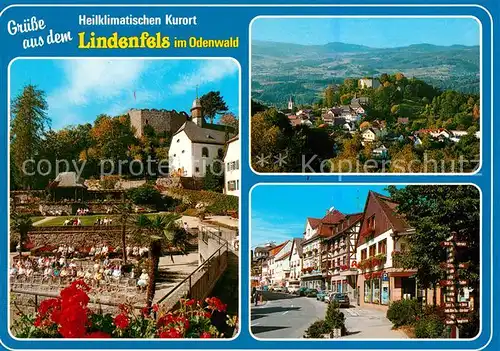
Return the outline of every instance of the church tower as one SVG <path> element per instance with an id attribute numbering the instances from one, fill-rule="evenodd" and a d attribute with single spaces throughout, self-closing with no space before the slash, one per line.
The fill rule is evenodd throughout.
<path id="1" fill-rule="evenodd" d="M 192 104 L 192 108 L 190 109 L 192 122 L 201 127 L 203 127 L 203 122 L 202 109 L 200 101 L 198 97 L 198 91 L 196 94 L 196 98 L 193 102 Z"/>
<path id="2" fill-rule="evenodd" d="M 291 110 L 289 111 L 293 110 L 293 105 L 294 103 L 293 98 L 291 95 L 288 102 L 288 110 Z"/>

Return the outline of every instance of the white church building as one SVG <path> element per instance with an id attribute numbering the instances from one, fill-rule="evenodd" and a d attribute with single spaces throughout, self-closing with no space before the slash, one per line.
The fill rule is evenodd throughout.
<path id="1" fill-rule="evenodd" d="M 224 146 L 226 142 L 226 132 L 209 128 L 210 124 L 205 125 L 200 102 L 197 97 L 193 102 L 191 110 L 191 120 L 184 123 L 172 137 L 169 153 L 169 163 L 170 172 L 179 176 L 186 177 L 204 177 L 206 172 L 206 167 L 212 164 L 214 160 L 218 158 L 222 160 L 224 156 Z"/>

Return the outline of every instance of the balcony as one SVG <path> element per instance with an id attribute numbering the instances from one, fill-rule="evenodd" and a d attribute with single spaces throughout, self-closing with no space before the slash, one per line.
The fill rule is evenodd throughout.
<path id="1" fill-rule="evenodd" d="M 368 225 L 368 224 L 362 227 L 364 228 L 360 231 L 360 235 L 363 239 L 364 237 L 366 241 L 369 241 L 374 234 L 375 230 L 375 225 L 373 224 Z"/>

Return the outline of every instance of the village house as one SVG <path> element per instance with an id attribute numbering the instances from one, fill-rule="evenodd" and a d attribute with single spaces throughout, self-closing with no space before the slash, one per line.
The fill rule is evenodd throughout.
<path id="1" fill-rule="evenodd" d="M 418 136 L 428 135 L 437 140 L 442 141 L 449 139 L 453 136 L 452 132 L 451 132 L 446 129 L 442 128 L 438 128 L 436 129 L 420 129 L 417 133 Z"/>
<path id="2" fill-rule="evenodd" d="M 275 255 L 273 271 L 272 280 L 272 285 L 280 287 L 287 287 L 288 285 L 290 273 L 290 259 L 293 240 L 288 240 L 279 252 Z"/>
<path id="3" fill-rule="evenodd" d="M 389 197 L 370 191 L 367 198 L 364 210 L 364 215 L 360 230 L 357 247 L 357 258 L 358 276 L 357 287 L 360 305 L 364 307 L 373 307 L 386 310 L 390 302 L 406 298 L 417 298 L 417 285 L 414 277 L 415 271 L 402 269 L 393 261 L 394 256 L 407 249 L 406 235 L 411 235 L 414 231 L 403 218 L 395 212 L 397 205 Z"/>
<path id="4" fill-rule="evenodd" d="M 239 196 L 240 194 L 240 180 L 241 176 L 240 167 L 240 144 L 239 135 L 238 135 L 227 141 L 227 145 L 226 152 L 224 159 L 224 189 L 226 194 L 230 195 Z"/>
<path id="5" fill-rule="evenodd" d="M 366 143 L 372 143 L 380 140 L 386 133 L 385 131 L 375 127 L 371 127 L 362 131 L 361 135 L 362 139 L 362 146 Z"/>
<path id="6" fill-rule="evenodd" d="M 169 150 L 169 162 L 170 172 L 179 176 L 200 178 L 205 176 L 207 166 L 212 165 L 215 159 L 223 159 L 224 150 L 224 146 L 226 142 L 226 133 L 230 138 L 232 133 L 228 133 L 218 125 L 207 124 L 204 120 L 200 102 L 197 97 L 193 102 L 191 110 L 191 120 L 187 121 L 177 130 L 173 136 Z"/>
<path id="7" fill-rule="evenodd" d="M 388 149 L 383 145 L 380 146 L 372 150 L 372 156 L 375 157 L 383 158 L 387 156 L 388 152 Z"/>
<path id="8" fill-rule="evenodd" d="M 351 265 L 356 261 L 356 247 L 360 225 L 363 217 L 363 213 L 357 213 L 355 214 L 347 215 L 336 225 L 332 234 L 323 240 L 321 245 L 322 265 L 322 270 L 325 281 L 325 286 L 327 290 L 340 293 L 347 293 L 351 299 L 354 299 L 354 295 L 356 287 L 357 269 Z"/>
<path id="9" fill-rule="evenodd" d="M 302 246 L 303 238 L 294 238 L 293 241 L 291 251 L 289 267 L 290 265 L 290 273 L 287 285 L 300 286 L 300 280 L 302 273 Z"/>
<path id="10" fill-rule="evenodd" d="M 276 246 L 269 250 L 269 255 L 265 262 L 265 268 L 263 263 L 262 279 L 263 285 L 278 286 L 279 282 L 276 274 L 278 269 L 276 260 L 279 256 L 281 251 L 290 241 L 288 240 Z"/>
<path id="11" fill-rule="evenodd" d="M 304 239 L 302 243 L 303 261 L 302 267 L 301 286 L 310 288 L 323 289 L 325 288 L 325 282 L 321 268 L 321 243 L 323 239 L 332 235 L 335 227 L 344 217 L 342 213 L 332 208 L 329 209 L 324 217 L 320 219 L 314 218 L 308 218 L 306 222 L 306 228 L 304 234 Z"/>

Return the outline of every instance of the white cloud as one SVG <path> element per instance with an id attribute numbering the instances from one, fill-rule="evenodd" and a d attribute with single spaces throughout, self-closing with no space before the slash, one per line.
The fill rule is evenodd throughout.
<path id="1" fill-rule="evenodd" d="M 80 59 L 78 60 L 69 60 L 64 62 L 63 69 L 68 83 L 48 97 L 49 106 L 53 108 L 70 105 L 77 106 L 82 106 L 97 100 L 104 101 L 120 96 L 126 91 L 130 91 L 138 82 L 147 65 L 146 61 L 140 60 L 130 60 Z"/>
<path id="2" fill-rule="evenodd" d="M 193 90 L 196 85 L 202 86 L 202 85 L 218 81 L 238 71 L 238 65 L 232 60 L 226 59 L 228 60 L 211 60 L 203 61 L 195 71 L 181 78 L 170 86 L 170 91 L 174 94 L 180 95 Z"/>

